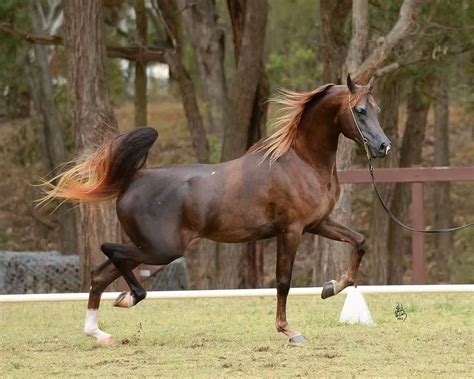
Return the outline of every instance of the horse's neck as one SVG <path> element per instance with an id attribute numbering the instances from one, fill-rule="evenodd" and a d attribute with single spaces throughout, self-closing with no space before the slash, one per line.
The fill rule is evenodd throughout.
<path id="1" fill-rule="evenodd" d="M 319 169 L 327 169 L 330 173 L 335 169 L 337 148 L 338 146 L 339 131 L 335 122 L 335 114 L 333 110 L 325 108 L 325 104 L 318 104 L 305 115 L 302 120 L 301 130 L 298 136 L 295 146 L 295 151 L 307 161 L 308 161 L 315 167 Z"/>

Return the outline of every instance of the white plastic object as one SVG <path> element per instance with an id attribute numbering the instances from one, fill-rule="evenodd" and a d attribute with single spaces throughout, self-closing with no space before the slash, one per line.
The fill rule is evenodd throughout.
<path id="1" fill-rule="evenodd" d="M 374 322 L 370 313 L 368 306 L 362 293 L 360 289 L 356 287 L 350 287 L 347 292 L 346 298 L 344 303 L 339 320 L 340 323 L 359 324 L 371 325 L 375 323 Z"/>

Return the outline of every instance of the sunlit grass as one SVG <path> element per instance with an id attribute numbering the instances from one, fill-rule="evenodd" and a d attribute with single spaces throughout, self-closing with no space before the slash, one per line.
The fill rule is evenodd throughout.
<path id="1" fill-rule="evenodd" d="M 376 322 L 376 326 L 342 325 L 337 323 L 344 296 L 323 301 L 317 297 L 289 297 L 289 319 L 291 324 L 303 331 L 308 340 L 304 347 L 292 347 L 274 328 L 275 300 L 270 298 L 170 300 L 148 300 L 132 309 L 114 309 L 109 302 L 104 302 L 100 318 L 101 327 L 114 335 L 115 345 L 111 347 L 99 346 L 91 339 L 82 335 L 82 326 L 86 303 L 1 304 L 0 374 L 17 377 L 56 375 L 63 377 L 78 375 L 90 376 L 185 377 L 246 376 L 272 377 L 303 376 L 421 376 L 468 377 L 474 372 L 474 296 L 470 294 L 393 294 L 366 296 L 373 317 Z M 402 303 L 409 316 L 404 323 L 396 319 L 393 312 L 397 303 Z"/>

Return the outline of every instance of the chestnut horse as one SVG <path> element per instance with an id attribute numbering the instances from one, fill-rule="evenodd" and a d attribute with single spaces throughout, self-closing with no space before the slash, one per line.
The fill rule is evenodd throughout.
<path id="1" fill-rule="evenodd" d="M 59 176 L 57 186 L 51 183 L 43 202 L 56 198 L 71 201 L 97 202 L 116 198 L 116 208 L 119 221 L 132 243 L 104 243 L 100 248 L 108 259 L 93 271 L 84 332 L 104 344 L 112 343 L 111 336 L 98 328 L 97 316 L 101 295 L 105 288 L 122 275 L 130 287 L 130 292 L 122 292 L 113 305 L 121 307 L 132 307 L 145 298 L 146 292 L 131 271 L 140 264 L 165 265 L 184 255 L 191 240 L 205 238 L 220 242 L 245 242 L 277 237 L 277 260 L 276 275 L 277 297 L 276 330 L 285 334 L 293 342 L 304 342 L 303 334 L 289 326 L 286 316 L 286 303 L 291 281 L 293 263 L 302 234 L 309 233 L 352 244 L 353 249 L 348 270 L 340 279 L 327 282 L 323 287 L 322 298 L 331 297 L 355 282 L 362 257 L 366 249 L 364 236 L 339 223 L 329 216 L 340 194 L 336 165 L 336 153 L 340 134 L 359 143 L 365 138 L 373 157 L 384 157 L 390 148 L 390 142 L 381 129 L 376 114 L 377 107 L 371 94 L 372 84 L 365 86 L 354 85 L 348 75 L 347 85 L 326 84 L 308 93 L 283 92 L 277 102 L 284 104 L 288 113 L 279 119 L 280 129 L 266 139 L 257 143 L 243 157 L 224 163 L 173 166 L 139 170 L 158 135 L 153 128 L 140 128 L 115 138 Z"/>

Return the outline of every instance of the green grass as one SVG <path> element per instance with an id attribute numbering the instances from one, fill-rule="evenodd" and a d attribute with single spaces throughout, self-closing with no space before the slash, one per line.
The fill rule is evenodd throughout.
<path id="1" fill-rule="evenodd" d="M 340 296 L 324 301 L 316 297 L 290 297 L 288 307 L 290 324 L 302 331 L 308 339 L 304 347 L 291 347 L 283 336 L 274 330 L 275 299 L 269 298 L 169 300 L 149 300 L 131 309 L 114 309 L 109 302 L 104 302 L 100 314 L 100 326 L 115 337 L 115 345 L 110 347 L 98 346 L 93 339 L 84 337 L 82 330 L 85 302 L 66 303 L 0 304 L 1 328 L 0 355 L 0 377 L 72 376 L 169 377 L 226 377 L 231 376 L 274 377 L 316 377 L 417 376 L 468 377 L 474 374 L 474 294 L 392 294 L 366 296 L 376 326 L 342 325 L 336 323 L 345 297 Z M 401 302 L 409 315 L 405 323 L 396 319 L 394 313 L 396 304 Z"/>

